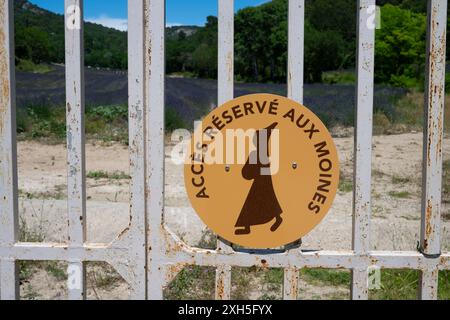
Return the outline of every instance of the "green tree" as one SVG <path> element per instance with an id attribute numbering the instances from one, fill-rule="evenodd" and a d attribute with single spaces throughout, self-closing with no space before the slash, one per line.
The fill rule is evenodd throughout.
<path id="1" fill-rule="evenodd" d="M 351 0 L 307 0 L 305 6 L 305 14 L 312 27 L 320 31 L 337 31 L 341 36 L 345 40 L 350 44 L 355 41 L 356 35 L 356 5 L 357 1 Z"/>
<path id="2" fill-rule="evenodd" d="M 192 63 L 190 66 L 194 72 L 200 77 L 204 77 L 213 78 L 217 77 L 217 66 L 218 44 L 218 18 L 213 16 L 208 16 L 205 27 L 199 30 L 193 35 L 191 40 L 194 45 L 192 48 Z"/>
<path id="3" fill-rule="evenodd" d="M 217 50 L 206 44 L 202 43 L 194 52 L 192 58 L 192 63 L 199 77 L 214 78 L 217 74 Z"/>
<path id="4" fill-rule="evenodd" d="M 377 0 L 377 5 L 382 6 L 386 5 L 384 4 L 389 4 L 397 6 L 403 9 L 410 10 L 417 13 L 426 13 L 427 11 L 427 5 L 428 1 L 426 0 Z"/>
<path id="5" fill-rule="evenodd" d="M 337 31 L 328 30 L 326 31 L 319 31 L 314 28 L 307 22 L 305 25 L 305 80 L 308 82 L 322 82 L 322 73 L 325 71 L 338 69 L 341 64 L 345 56 L 345 48 L 346 46 L 341 34 Z"/>
<path id="6" fill-rule="evenodd" d="M 50 58 L 52 49 L 48 34 L 39 28 L 37 27 L 29 27 L 21 30 L 23 33 L 22 38 L 19 42 L 19 50 L 25 50 L 27 58 L 31 60 L 35 63 L 47 62 Z"/>
<path id="7" fill-rule="evenodd" d="M 282 81 L 286 78 L 287 48 L 287 0 L 275 0 L 257 7 L 251 7 L 240 10 L 237 14 L 235 19 L 236 37 L 235 35 L 236 49 L 236 65 L 240 76 L 246 80 L 259 81 Z"/>
<path id="8" fill-rule="evenodd" d="M 422 14 L 416 13 L 388 4 L 381 8 L 382 28 L 376 31 L 376 69 L 375 76 L 377 81 L 391 84 L 397 86 L 404 86 L 409 87 L 414 85 L 422 78 L 426 54 L 426 17 Z"/>

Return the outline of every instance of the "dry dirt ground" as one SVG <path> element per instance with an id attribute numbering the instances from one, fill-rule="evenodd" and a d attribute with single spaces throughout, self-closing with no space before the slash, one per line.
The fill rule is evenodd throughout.
<path id="1" fill-rule="evenodd" d="M 373 140 L 373 194 L 371 233 L 372 249 L 383 250 L 415 250 L 419 236 L 420 225 L 422 133 L 409 133 L 389 136 L 375 136 Z M 20 142 L 18 146 L 19 170 L 20 210 L 22 225 L 22 236 L 32 239 L 63 242 L 67 239 L 66 190 L 66 150 L 64 145 L 46 145 L 35 142 Z M 115 144 L 107 145 L 90 141 L 86 147 L 88 175 L 93 178 L 87 178 L 87 217 L 89 242 L 110 242 L 129 224 L 129 181 L 127 177 L 129 167 L 128 150 L 126 146 Z M 353 166 L 353 137 L 335 139 L 339 152 L 342 169 L 341 187 L 333 206 L 325 220 L 303 240 L 303 249 L 351 249 L 352 195 L 351 181 Z M 166 154 L 166 221 L 169 227 L 190 245 L 198 245 L 207 230 L 190 207 L 184 188 L 182 167 L 172 164 L 169 157 L 172 145 L 168 142 Z M 22 284 L 22 297 L 31 298 L 64 299 L 66 294 L 64 281 L 58 278 L 58 272 L 52 265 L 35 269 Z M 106 270 L 97 264 L 90 264 L 88 272 L 89 298 L 98 299 L 128 298 L 128 286 L 116 279 L 113 270 Z M 304 283 L 302 293 L 306 298 L 325 297 L 348 294 L 348 288 L 332 288 Z M 443 250 L 450 250 L 450 204 L 443 203 L 444 217 L 441 234 Z M 445 160 L 450 160 L 450 137 L 446 136 L 443 144 Z M 262 284 L 255 280 L 249 298 L 258 298 Z"/>

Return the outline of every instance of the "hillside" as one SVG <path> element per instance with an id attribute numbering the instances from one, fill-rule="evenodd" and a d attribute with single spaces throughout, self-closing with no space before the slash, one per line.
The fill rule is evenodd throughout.
<path id="1" fill-rule="evenodd" d="M 36 6 L 25 0 L 15 0 L 15 19 L 16 41 L 16 57 L 20 59 L 31 60 L 35 63 L 47 62 L 64 63 L 64 17 Z M 96 24 L 87 22 L 85 25 L 85 61 L 88 66 L 118 69 L 125 69 L 127 66 L 127 33 Z"/>
<path id="2" fill-rule="evenodd" d="M 41 8 L 33 4 L 26 0 L 15 0 L 16 55 L 18 59 L 26 60 L 30 60 L 37 64 L 42 62 L 47 63 L 64 63 L 64 16 L 51 12 Z M 127 69 L 127 33 L 106 27 L 95 23 L 85 22 L 85 62 L 87 66 L 116 69 Z M 174 40 L 177 41 L 179 37 L 190 37 L 198 31 L 199 27 L 195 26 L 174 26 L 167 28 L 167 37 L 168 41 Z"/>

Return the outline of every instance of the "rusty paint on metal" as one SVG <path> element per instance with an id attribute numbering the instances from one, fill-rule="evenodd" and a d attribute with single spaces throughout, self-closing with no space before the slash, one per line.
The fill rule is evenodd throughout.
<path id="1" fill-rule="evenodd" d="M 0 62 L 0 78 L 2 91 L 0 97 L 0 134 L 2 133 L 8 106 L 10 98 L 9 71 L 9 49 L 6 45 L 5 24 L 8 23 L 5 19 L 6 15 L 6 1 L 2 1 L 0 4 Z"/>
<path id="2" fill-rule="evenodd" d="M 370 249 L 371 192 L 372 145 L 374 78 L 374 66 L 375 54 L 374 50 L 375 36 L 375 31 L 367 26 L 367 22 L 370 18 L 369 8 L 375 7 L 375 0 L 358 0 L 357 5 L 359 9 L 357 13 L 358 29 L 357 62 L 356 111 L 356 127 L 354 147 L 354 179 L 353 208 L 353 232 L 352 239 L 353 249 L 357 255 L 364 256 Z M 363 267 L 352 267 L 352 286 L 351 291 L 353 299 L 368 299 L 367 280 L 367 270 L 368 264 Z"/>
<path id="3" fill-rule="evenodd" d="M 440 238 L 442 167 L 442 148 L 444 117 L 444 98 L 445 77 L 446 21 L 447 3 L 442 1 L 434 0 L 429 0 L 428 8 L 427 29 L 426 93 L 425 98 L 425 116 L 426 124 L 424 132 L 424 147 L 422 185 L 422 210 L 421 233 L 421 248 L 424 254 L 430 256 L 435 256 L 440 254 Z M 432 276 L 428 279 L 434 279 Z"/>
<path id="4" fill-rule="evenodd" d="M 431 200 L 428 200 L 427 202 L 426 215 L 426 221 L 431 221 L 433 212 L 433 209 Z M 427 238 L 431 236 L 433 232 L 433 227 L 431 223 L 427 223 L 426 226 L 426 236 Z M 427 246 L 427 242 L 425 241 L 423 250 L 424 248 L 425 250 Z"/>
<path id="5" fill-rule="evenodd" d="M 179 264 L 170 264 L 166 266 L 165 278 L 164 285 L 166 286 L 175 279 L 178 274 L 184 269 L 190 265 L 185 263 L 181 263 Z"/>
<path id="6" fill-rule="evenodd" d="M 216 281 L 216 299 L 220 300 L 224 300 L 226 294 L 225 291 L 225 285 L 224 280 L 226 277 L 225 273 L 224 271 L 220 271 Z"/>

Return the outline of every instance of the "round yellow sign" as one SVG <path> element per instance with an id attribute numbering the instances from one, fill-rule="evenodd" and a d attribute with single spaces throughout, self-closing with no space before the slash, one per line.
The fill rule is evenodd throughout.
<path id="1" fill-rule="evenodd" d="M 337 191 L 339 179 L 339 162 L 336 148 L 330 133 L 317 116 L 304 106 L 285 97 L 269 94 L 255 94 L 241 97 L 226 103 L 209 114 L 195 130 L 185 164 L 185 181 L 187 192 L 193 207 L 205 224 L 215 233 L 226 240 L 244 247 L 259 249 L 275 248 L 292 243 L 309 233 L 325 217 L 331 206 Z"/>

